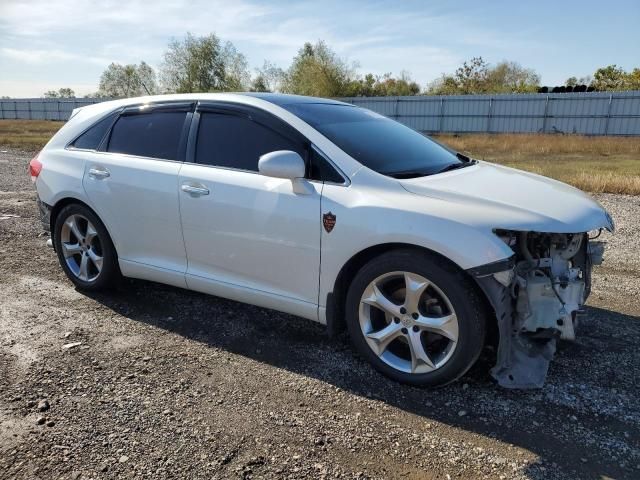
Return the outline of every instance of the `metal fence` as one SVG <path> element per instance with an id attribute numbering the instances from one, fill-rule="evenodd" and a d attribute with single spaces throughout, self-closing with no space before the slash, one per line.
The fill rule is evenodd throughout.
<path id="1" fill-rule="evenodd" d="M 28 98 L 24 99 L 0 99 L 0 119 L 21 119 L 44 120 L 58 120 L 67 121 L 73 109 L 107 100 L 105 99 L 92 99 L 80 98 L 58 99 Z"/>
<path id="2" fill-rule="evenodd" d="M 378 112 L 425 133 L 563 133 L 593 135 L 640 135 L 640 91 L 611 92 L 536 94 L 476 95 L 385 97 L 360 97 L 344 98 L 341 100 Z"/>
<path id="3" fill-rule="evenodd" d="M 540 94 L 381 97 L 355 97 L 341 99 L 347 102 L 370 109 L 399 121 L 417 130 L 429 133 L 564 133 L 592 135 L 619 135 L 640 136 L 640 91 L 611 93 L 607 92 Z M 102 99 L 0 99 L 0 119 L 67 120 L 73 109 L 106 100 Z"/>

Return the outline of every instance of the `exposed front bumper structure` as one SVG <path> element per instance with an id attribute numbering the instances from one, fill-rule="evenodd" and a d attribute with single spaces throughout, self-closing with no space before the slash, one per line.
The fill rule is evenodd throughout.
<path id="1" fill-rule="evenodd" d="M 544 234 L 520 232 L 503 238 L 517 252 L 510 259 L 468 270 L 488 298 L 496 314 L 499 336 L 496 365 L 490 372 L 501 386 L 509 388 L 539 388 L 543 385 L 559 339 L 574 340 L 578 318 L 591 289 L 591 267 L 602 262 L 604 243 L 590 241 L 587 234 Z"/>

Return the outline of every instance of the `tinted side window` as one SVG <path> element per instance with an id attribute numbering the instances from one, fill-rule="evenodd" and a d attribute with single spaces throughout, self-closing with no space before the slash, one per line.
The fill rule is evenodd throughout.
<path id="1" fill-rule="evenodd" d="M 83 149 L 96 150 L 111 126 L 117 115 L 117 112 L 109 115 L 92 126 L 75 140 L 72 145 L 74 148 Z"/>
<path id="2" fill-rule="evenodd" d="M 201 112 L 196 153 L 196 162 L 202 164 L 254 171 L 258 171 L 258 160 L 261 155 L 278 150 L 289 150 L 296 151 L 305 159 L 304 147 L 275 131 L 246 117 L 228 114 Z"/>
<path id="3" fill-rule="evenodd" d="M 310 166 L 311 164 L 310 172 L 308 177 L 313 180 L 318 180 L 340 184 L 344 183 L 344 179 L 326 159 L 314 149 L 310 148 Z"/>
<path id="4" fill-rule="evenodd" d="M 109 152 L 130 154 L 140 156 L 172 160 L 178 159 L 181 138 L 187 112 L 163 111 L 142 114 L 124 115 L 119 118 L 113 127 L 107 150 Z"/>

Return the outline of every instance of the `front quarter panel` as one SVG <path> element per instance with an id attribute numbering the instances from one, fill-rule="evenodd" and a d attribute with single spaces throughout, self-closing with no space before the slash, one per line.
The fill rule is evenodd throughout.
<path id="1" fill-rule="evenodd" d="M 336 279 L 341 269 L 353 256 L 370 247 L 392 243 L 410 244 L 428 249 L 440 254 L 452 261 L 464 270 L 505 259 L 513 255 L 513 251 L 488 229 L 479 228 L 455 221 L 446 215 L 453 207 L 448 202 L 434 198 L 428 198 L 410 194 L 400 187 L 388 187 L 383 190 L 354 183 L 350 187 L 325 184 L 321 207 L 322 214 L 332 213 L 336 218 L 332 231 L 322 230 L 322 260 L 319 302 L 321 307 L 326 304 L 327 294 L 333 291 Z"/>

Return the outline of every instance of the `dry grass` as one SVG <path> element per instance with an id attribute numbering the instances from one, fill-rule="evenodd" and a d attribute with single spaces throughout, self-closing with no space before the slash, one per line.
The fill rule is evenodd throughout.
<path id="1" fill-rule="evenodd" d="M 503 135 L 465 135 L 457 136 L 449 135 L 437 136 L 438 140 L 459 151 L 466 152 L 474 157 L 503 164 L 558 179 L 587 191 L 640 195 L 640 138 L 590 137 L 567 135 L 501 134 Z M 31 151 L 39 150 L 58 129 L 62 126 L 64 122 L 15 120 L 0 120 L 0 145 Z"/>
<path id="2" fill-rule="evenodd" d="M 464 135 L 458 136 L 446 135 L 437 137 L 438 140 L 459 151 L 465 152 L 474 157 L 529 171 L 557 179 L 587 191 L 640 195 L 640 138 L 626 137 L 588 137 L 573 135 L 548 135 L 505 134 L 501 135 Z"/>
<path id="3" fill-rule="evenodd" d="M 36 151 L 42 148 L 55 132 L 56 133 L 65 122 L 54 121 L 16 120 L 0 120 L 0 146 L 10 147 L 28 151 Z"/>

